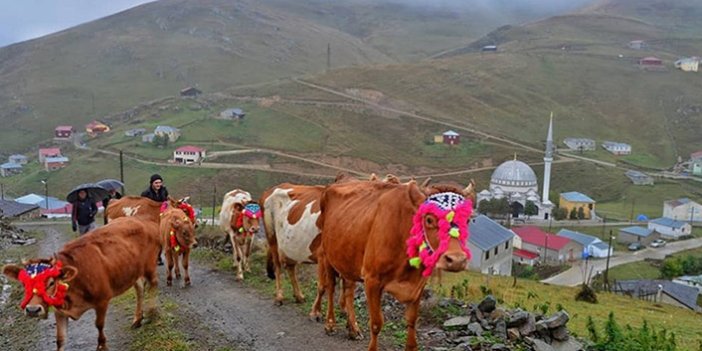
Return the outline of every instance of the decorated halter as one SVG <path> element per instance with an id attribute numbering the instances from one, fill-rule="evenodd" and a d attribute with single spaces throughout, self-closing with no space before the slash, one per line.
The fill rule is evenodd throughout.
<path id="1" fill-rule="evenodd" d="M 413 218 L 413 226 L 410 232 L 410 236 L 407 240 L 407 254 L 409 258 L 409 263 L 412 267 L 419 268 L 422 264 L 424 268 L 422 274 L 425 278 L 431 274 L 439 259 L 448 249 L 450 239 L 454 238 L 458 240 L 462 249 L 470 260 L 472 254 L 466 245 L 469 237 L 468 222 L 472 212 L 472 201 L 452 192 L 443 192 L 429 196 L 416 212 Z M 424 231 L 423 220 L 426 214 L 433 214 L 438 220 L 438 229 L 439 245 L 435 249 L 431 244 Z"/>
<path id="2" fill-rule="evenodd" d="M 34 263 L 27 265 L 19 272 L 18 279 L 23 285 L 25 290 L 25 294 L 20 306 L 24 310 L 34 295 L 38 295 L 46 303 L 50 306 L 61 307 L 65 301 L 65 296 L 69 286 L 67 283 L 61 282 L 57 279 L 61 274 L 62 262 L 58 261 L 53 265 L 46 263 Z M 49 278 L 55 278 L 56 288 L 53 295 L 49 296 L 46 290 L 46 283 Z"/>
<path id="3" fill-rule="evenodd" d="M 260 205 L 256 203 L 249 203 L 244 206 L 242 211 L 237 215 L 236 221 L 235 228 L 237 232 L 241 235 L 246 235 L 247 233 L 244 228 L 243 220 L 244 222 L 244 215 L 248 218 L 253 219 L 261 218 L 262 214 Z"/>
<path id="4" fill-rule="evenodd" d="M 183 211 L 192 222 L 195 223 L 195 213 L 194 209 L 190 204 L 183 202 L 182 202 L 178 204 L 177 208 Z M 161 205 L 160 210 L 161 215 L 169 208 L 169 204 L 168 201 L 164 201 Z"/>

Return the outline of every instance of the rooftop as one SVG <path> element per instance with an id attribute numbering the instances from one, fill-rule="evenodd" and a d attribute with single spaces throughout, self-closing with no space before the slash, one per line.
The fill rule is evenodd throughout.
<path id="1" fill-rule="evenodd" d="M 469 232 L 470 230 L 469 242 L 483 250 L 488 250 L 500 244 L 513 238 L 514 237 L 514 233 L 491 219 L 483 215 L 480 215 L 469 222 Z"/>
<path id="2" fill-rule="evenodd" d="M 645 294 L 652 294 L 657 292 L 660 286 L 662 288 L 663 292 L 678 302 L 692 310 L 697 311 L 701 310 L 697 303 L 697 297 L 700 291 L 696 288 L 666 280 L 625 280 L 625 281 L 616 281 L 616 287 L 636 294 L 640 293 Z"/>
<path id="3" fill-rule="evenodd" d="M 72 126 L 64 125 L 60 125 L 62 126 L 58 126 L 54 129 L 57 131 L 73 131 L 73 127 Z"/>
<path id="4" fill-rule="evenodd" d="M 599 238 L 589 235 L 581 233 L 576 231 L 572 231 L 567 229 L 561 229 L 558 233 L 559 237 L 560 236 L 566 237 L 583 245 L 588 246 L 594 243 L 601 242 Z"/>
<path id="5" fill-rule="evenodd" d="M 680 221 L 665 217 L 661 217 L 650 221 L 649 223 L 653 223 L 659 225 L 674 228 L 681 228 L 687 224 L 686 222 Z"/>
<path id="6" fill-rule="evenodd" d="M 513 251 L 513 256 L 515 256 L 527 259 L 533 259 L 539 257 L 539 254 L 526 250 L 520 249 L 516 249 L 516 247 Z"/>
<path id="7" fill-rule="evenodd" d="M 445 132 L 441 135 L 448 136 L 459 136 L 460 134 L 452 130 L 450 130 Z"/>
<path id="8" fill-rule="evenodd" d="M 560 250 L 571 241 L 569 238 L 559 236 L 548 233 L 535 226 L 525 226 L 521 227 L 516 227 L 511 230 L 521 238 L 523 242 L 535 245 L 541 247 L 545 246 L 549 249 L 556 250 Z"/>
<path id="9" fill-rule="evenodd" d="M 573 202 L 591 203 L 595 203 L 595 201 L 586 195 L 583 194 L 579 192 L 569 192 L 565 193 L 561 193 L 560 196 L 564 198 L 566 201 Z"/>
<path id="10" fill-rule="evenodd" d="M 175 151 L 178 152 L 201 152 L 205 151 L 205 149 L 195 146 L 189 145 L 185 145 L 187 146 L 182 146 L 176 149 Z"/>
<path id="11" fill-rule="evenodd" d="M 22 165 L 17 163 L 9 162 L 8 162 L 0 165 L 0 168 L 5 169 L 21 169 L 22 167 Z"/>
<path id="12" fill-rule="evenodd" d="M 156 133 L 161 132 L 166 133 L 175 132 L 179 132 L 179 129 L 169 126 L 164 126 L 160 125 L 156 127 L 154 131 Z"/>
<path id="13" fill-rule="evenodd" d="M 38 152 L 42 155 L 60 155 L 61 153 L 60 148 L 40 148 Z"/>
<path id="14" fill-rule="evenodd" d="M 670 205 L 672 207 L 676 207 L 688 204 L 690 203 L 698 205 L 700 205 L 688 198 L 679 198 L 681 199 L 668 200 L 664 202 L 666 205 Z"/>
<path id="15" fill-rule="evenodd" d="M 632 227 L 619 228 L 620 232 L 622 232 L 642 237 L 646 237 L 653 233 L 653 230 L 644 227 L 636 226 L 630 226 Z"/>
<path id="16" fill-rule="evenodd" d="M 19 202 L 8 200 L 0 200 L 0 213 L 5 216 L 9 217 L 13 217 L 21 215 L 25 213 L 34 210 L 40 207 L 37 205 L 19 203 Z"/>
<path id="17" fill-rule="evenodd" d="M 60 156 L 58 157 L 47 157 L 45 158 L 45 162 L 51 163 L 68 162 L 69 162 L 69 158 L 68 157 Z"/>

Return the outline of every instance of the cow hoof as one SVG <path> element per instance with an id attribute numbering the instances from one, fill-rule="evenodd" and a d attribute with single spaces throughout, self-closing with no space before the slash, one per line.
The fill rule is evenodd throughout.
<path id="1" fill-rule="evenodd" d="M 172 279 L 168 279 L 166 283 L 168 287 L 172 286 Z"/>
<path id="2" fill-rule="evenodd" d="M 133 322 L 131 326 L 132 329 L 136 329 L 142 326 L 142 320 L 140 319 L 133 321 Z"/>
<path id="3" fill-rule="evenodd" d="M 105 345 L 98 345 L 97 350 L 98 351 L 107 351 L 108 349 L 109 348 Z"/>
<path id="4" fill-rule="evenodd" d="M 278 306 L 282 306 L 283 304 L 283 300 L 281 299 L 277 299 L 274 301 L 274 305 Z"/>
<path id="5" fill-rule="evenodd" d="M 361 330 L 355 330 L 351 329 L 348 334 L 348 338 L 352 340 L 363 340 L 363 334 L 359 331 Z"/>
<path id="6" fill-rule="evenodd" d="M 315 314 L 313 313 L 309 315 L 309 319 L 312 321 L 316 322 L 320 322 L 322 321 L 322 317 L 321 314 Z"/>
<path id="7" fill-rule="evenodd" d="M 191 286 L 191 281 L 190 279 L 186 279 L 184 283 L 185 287 Z"/>
<path id="8" fill-rule="evenodd" d="M 297 303 L 301 303 L 305 302 L 305 297 L 303 296 L 299 296 L 295 297 L 296 304 Z"/>
<path id="9" fill-rule="evenodd" d="M 179 280 L 181 279 L 181 275 L 180 274 L 176 274 L 175 277 L 178 281 Z"/>
<path id="10" fill-rule="evenodd" d="M 325 326 L 324 328 L 327 335 L 333 335 L 335 332 L 335 324 L 325 324 Z"/>

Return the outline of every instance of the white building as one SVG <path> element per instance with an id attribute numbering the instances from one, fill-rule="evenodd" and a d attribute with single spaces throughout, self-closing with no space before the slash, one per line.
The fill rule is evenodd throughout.
<path id="1" fill-rule="evenodd" d="M 648 225 L 648 229 L 653 230 L 661 234 L 662 237 L 670 239 L 677 239 L 682 236 L 687 235 L 691 235 L 691 231 L 692 227 L 689 223 L 664 217 L 663 217 L 649 221 Z"/>
<path id="2" fill-rule="evenodd" d="M 590 257 L 597 258 L 605 258 L 609 255 L 613 255 L 613 248 L 610 247 L 600 239 L 596 237 L 578 232 L 565 229 L 561 229 L 557 234 L 560 236 L 566 237 L 583 245 L 585 251 Z"/>
<path id="3" fill-rule="evenodd" d="M 527 202 L 532 202 L 537 208 L 537 214 L 531 218 L 536 218 L 546 220 L 550 218 L 553 205 L 548 198 L 550 183 L 551 165 L 553 157 L 552 116 L 549 125 L 544 162 L 544 173 L 543 198 L 538 195 L 538 181 L 536 175 L 529 165 L 516 159 L 516 154 L 514 160 L 506 161 L 496 168 L 492 175 L 489 188 L 478 193 L 477 199 L 478 205 L 484 200 L 501 199 L 506 198 L 509 202 L 513 218 L 520 218 L 524 216 L 524 212 Z"/>
<path id="4" fill-rule="evenodd" d="M 591 151 L 596 149 L 596 144 L 595 140 L 586 138 L 574 138 L 570 137 L 565 139 L 564 138 L 564 143 L 570 150 L 575 151 Z"/>
<path id="5" fill-rule="evenodd" d="M 670 218 L 676 220 L 685 221 L 702 222 L 702 205 L 687 198 L 681 198 L 679 199 L 664 201 L 663 210 L 663 217 Z"/>
<path id="6" fill-rule="evenodd" d="M 631 154 L 632 150 L 631 145 L 624 143 L 617 142 L 611 141 L 605 141 L 602 143 L 602 147 L 609 152 L 615 155 L 627 155 Z"/>
<path id="7" fill-rule="evenodd" d="M 187 164 L 198 163 L 202 161 L 206 156 L 206 150 L 202 148 L 195 146 L 188 145 L 177 148 L 174 152 L 174 162 L 178 163 Z"/>
<path id="8" fill-rule="evenodd" d="M 483 214 L 470 220 L 469 225 L 469 229 L 470 233 L 468 245 L 473 256 L 470 262 L 470 269 L 486 274 L 511 276 L 512 272 L 513 239 L 516 235 L 510 230 L 495 222 Z"/>
<path id="9" fill-rule="evenodd" d="M 162 137 L 167 136 L 169 140 L 169 142 L 173 142 L 177 141 L 180 136 L 181 133 L 179 129 L 177 128 L 172 127 L 168 126 L 157 126 L 154 131 L 154 135 Z"/>
<path id="10" fill-rule="evenodd" d="M 683 58 L 679 60 L 675 61 L 674 66 L 675 64 L 675 67 L 683 71 L 688 72 L 698 72 L 700 60 L 700 58 L 696 57 L 691 57 L 689 58 Z"/>

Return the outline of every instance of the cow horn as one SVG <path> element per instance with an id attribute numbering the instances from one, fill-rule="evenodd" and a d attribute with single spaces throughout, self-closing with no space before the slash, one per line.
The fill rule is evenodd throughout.
<path id="1" fill-rule="evenodd" d="M 469 182 L 469 183 L 463 191 L 463 195 L 470 198 L 474 200 L 475 198 L 475 182 L 472 178 Z"/>
<path id="2" fill-rule="evenodd" d="M 371 173 L 370 178 L 369 176 L 369 181 L 377 181 L 378 179 L 377 175 L 375 173 Z"/>
<path id="3" fill-rule="evenodd" d="M 423 181 L 425 182 L 422 182 L 421 187 L 423 189 L 427 187 L 430 183 L 432 179 L 433 178 L 429 177 L 428 178 Z"/>

